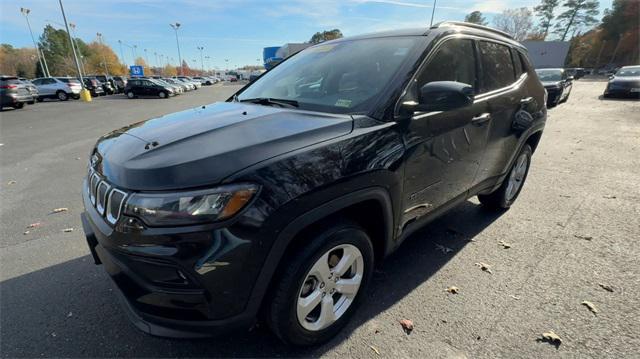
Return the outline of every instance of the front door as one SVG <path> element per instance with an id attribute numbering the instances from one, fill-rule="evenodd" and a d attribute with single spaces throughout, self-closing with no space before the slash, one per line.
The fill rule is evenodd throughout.
<path id="1" fill-rule="evenodd" d="M 444 112 L 416 112 L 411 120 L 405 135 L 407 154 L 404 188 L 405 188 L 403 225 L 417 220 L 466 192 L 471 185 L 483 156 L 491 118 L 485 101 L 475 101 L 472 105 Z M 478 83 L 476 53 L 474 41 L 470 39 L 456 38 L 446 41 L 435 49 L 435 53 L 428 57 L 426 64 L 419 71 L 415 81 L 416 89 L 430 82 L 439 81 L 454 81 L 470 85 L 477 89 Z"/>

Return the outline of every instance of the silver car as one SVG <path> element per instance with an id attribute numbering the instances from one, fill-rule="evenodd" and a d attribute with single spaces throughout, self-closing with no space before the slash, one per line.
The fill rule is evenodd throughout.
<path id="1" fill-rule="evenodd" d="M 38 100 L 39 102 L 46 98 L 56 98 L 62 101 L 66 101 L 71 97 L 77 99 L 79 98 L 82 87 L 78 79 L 67 77 L 48 77 L 46 78 L 40 78 L 30 81 L 37 87 L 39 95 Z"/>

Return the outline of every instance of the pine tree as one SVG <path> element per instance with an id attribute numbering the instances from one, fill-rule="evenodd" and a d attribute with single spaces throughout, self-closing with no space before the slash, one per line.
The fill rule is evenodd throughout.
<path id="1" fill-rule="evenodd" d="M 578 27 L 587 27 L 596 24 L 598 21 L 596 17 L 599 13 L 599 0 L 565 0 L 562 6 L 567 10 L 557 16 L 557 22 L 555 26 L 555 33 L 561 35 L 561 41 L 565 41 L 570 31 Z"/>
<path id="2" fill-rule="evenodd" d="M 539 6 L 534 7 L 534 11 L 536 16 L 540 18 L 540 23 L 539 25 L 542 31 L 543 37 L 543 41 L 547 36 L 550 28 L 555 17 L 554 13 L 560 2 L 560 0 L 542 0 Z"/>

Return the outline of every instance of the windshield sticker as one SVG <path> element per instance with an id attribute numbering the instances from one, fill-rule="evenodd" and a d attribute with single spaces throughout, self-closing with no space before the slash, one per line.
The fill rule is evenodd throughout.
<path id="1" fill-rule="evenodd" d="M 338 99 L 335 104 L 335 106 L 341 107 L 345 107 L 348 108 L 351 106 L 352 100 L 344 99 Z"/>

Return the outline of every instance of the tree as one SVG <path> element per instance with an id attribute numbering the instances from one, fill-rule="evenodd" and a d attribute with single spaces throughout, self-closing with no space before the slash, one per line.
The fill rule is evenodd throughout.
<path id="1" fill-rule="evenodd" d="M 540 18 L 539 26 L 542 31 L 542 40 L 545 40 L 548 34 L 550 28 L 555 17 L 554 15 L 555 11 L 559 4 L 560 0 L 542 0 L 539 6 L 534 7 L 534 11 L 536 16 Z"/>
<path id="2" fill-rule="evenodd" d="M 21 77 L 25 77 L 29 78 L 36 77 L 36 70 L 38 66 L 37 55 L 35 49 L 29 48 L 15 48 L 8 44 L 0 44 L 0 74 L 15 75 Z"/>
<path id="3" fill-rule="evenodd" d="M 316 44 L 326 41 L 337 39 L 343 37 L 343 35 L 339 29 L 334 29 L 332 30 L 320 32 L 316 32 L 311 38 L 309 42 L 309 43 Z"/>
<path id="4" fill-rule="evenodd" d="M 576 30 L 580 27 L 586 27 L 591 26 L 597 23 L 596 17 L 599 13 L 599 0 L 565 0 L 562 6 L 567 9 L 556 17 L 555 31 L 554 32 L 561 36 L 561 41 L 565 41 L 570 30 Z"/>
<path id="5" fill-rule="evenodd" d="M 104 63 L 106 59 L 106 68 L 107 68 L 109 75 L 126 75 L 127 71 L 126 66 L 120 62 L 118 57 L 112 48 L 99 42 L 95 41 L 87 44 L 88 54 L 85 58 L 85 67 L 88 74 L 105 74 L 105 67 Z"/>
<path id="6" fill-rule="evenodd" d="M 488 23 L 485 18 L 480 11 L 474 11 L 465 16 L 464 22 L 465 20 L 465 22 L 477 24 L 481 25 L 486 26 Z"/>
<path id="7" fill-rule="evenodd" d="M 515 40 L 520 41 L 525 40 L 533 27 L 533 17 L 531 11 L 525 7 L 514 9 L 505 9 L 502 13 L 495 16 L 493 21 L 496 28 L 512 35 Z"/>

